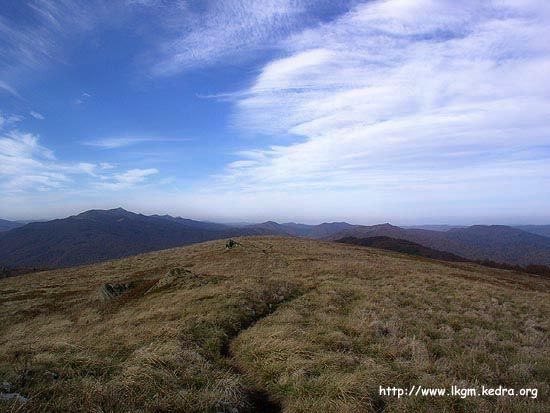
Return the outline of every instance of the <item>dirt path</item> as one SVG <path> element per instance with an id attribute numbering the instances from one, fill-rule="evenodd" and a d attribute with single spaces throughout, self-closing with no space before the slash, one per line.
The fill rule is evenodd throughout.
<path id="1" fill-rule="evenodd" d="M 300 296 L 302 294 L 285 298 L 278 302 L 270 304 L 264 312 L 256 314 L 253 318 L 245 320 L 237 331 L 227 337 L 227 339 L 223 344 L 220 351 L 220 355 L 227 360 L 233 370 L 239 375 L 244 377 L 245 375 L 234 361 L 231 346 L 232 342 L 249 329 L 254 327 L 256 323 L 269 316 L 275 312 L 282 304 L 288 303 Z M 278 413 L 282 411 L 282 405 L 276 400 L 264 389 L 252 385 L 247 391 L 246 395 L 249 405 L 243 412 L 274 413 Z"/>

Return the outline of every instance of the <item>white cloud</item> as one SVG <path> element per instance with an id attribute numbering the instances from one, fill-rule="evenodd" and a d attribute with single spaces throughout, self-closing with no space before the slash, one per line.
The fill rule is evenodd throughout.
<path id="1" fill-rule="evenodd" d="M 121 137 L 117 138 L 109 138 L 83 142 L 84 145 L 96 147 L 104 149 L 114 149 L 128 146 L 143 142 L 148 140 L 148 139 L 133 137 Z"/>
<path id="2" fill-rule="evenodd" d="M 79 97 L 74 100 L 74 104 L 77 105 L 81 105 L 87 101 L 91 96 L 91 95 L 85 92 L 82 92 Z"/>
<path id="3" fill-rule="evenodd" d="M 105 170 L 110 169 L 116 168 L 115 167 L 115 165 L 109 164 L 111 163 L 103 162 L 99 164 L 100 168 Z"/>
<path id="4" fill-rule="evenodd" d="M 115 174 L 112 178 L 112 182 L 102 182 L 97 184 L 98 187 L 106 189 L 117 190 L 130 188 L 145 182 L 150 175 L 158 174 L 159 170 L 152 168 L 147 169 L 133 169 L 129 170 L 124 173 L 120 174 Z"/>
<path id="5" fill-rule="evenodd" d="M 7 124 L 0 115 L 0 191 L 4 194 L 42 191 L 63 190 L 69 190 L 83 193 L 91 188 L 120 189 L 134 187 L 146 181 L 148 176 L 158 173 L 157 169 L 131 169 L 124 172 L 117 171 L 116 166 L 106 162 L 95 163 L 87 162 L 72 163 L 58 160 L 50 149 L 41 144 L 37 135 L 23 132 L 13 129 L 2 131 L 2 127 Z"/>
<path id="6" fill-rule="evenodd" d="M 30 115 L 36 119 L 40 120 L 44 120 L 45 118 L 45 116 L 38 112 L 32 111 L 31 110 Z"/>
<path id="7" fill-rule="evenodd" d="M 290 37 L 284 43 L 287 55 L 265 65 L 252 86 L 234 96 L 237 109 L 235 124 L 249 133 L 293 137 L 293 144 L 274 144 L 267 148 L 244 151 L 219 179 L 222 188 L 247 192 L 276 191 L 365 191 L 365 195 L 379 197 L 390 192 L 394 198 L 403 200 L 418 191 L 426 195 L 437 190 L 452 200 L 454 190 L 468 198 L 472 190 L 481 197 L 496 188 L 516 193 L 521 188 L 539 189 L 550 182 L 549 151 L 542 148 L 550 143 L 550 84 L 547 80 L 550 67 L 550 7 L 548 2 L 496 1 L 388 0 L 363 4 L 339 19 Z"/>
<path id="8" fill-rule="evenodd" d="M 55 158 L 52 151 L 39 144 L 38 136 L 13 130 L 6 133 L 0 134 L 0 188 L 10 191 L 15 190 L 22 190 L 32 186 L 38 189 L 43 189 L 57 187 L 61 185 L 69 179 L 66 175 L 53 166 L 55 163 Z"/>
<path id="9" fill-rule="evenodd" d="M 77 169 L 78 169 L 87 174 L 94 177 L 97 177 L 97 172 L 96 174 L 97 166 L 98 165 L 91 163 L 82 162 L 77 165 Z"/>
<path id="10" fill-rule="evenodd" d="M 191 140 L 187 138 L 174 138 L 152 137 L 146 137 L 126 136 L 124 137 L 120 137 L 100 139 L 88 141 L 83 142 L 84 145 L 95 147 L 103 149 L 115 149 L 148 142 L 183 142 Z"/>
<path id="11" fill-rule="evenodd" d="M 3 129 L 7 129 L 12 127 L 23 119 L 21 116 L 17 115 L 7 115 L 7 116 L 1 113 L 0 114 L 0 131 Z"/>

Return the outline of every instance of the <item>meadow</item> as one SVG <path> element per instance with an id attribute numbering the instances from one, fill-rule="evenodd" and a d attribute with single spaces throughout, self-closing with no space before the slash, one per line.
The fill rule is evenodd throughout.
<path id="1" fill-rule="evenodd" d="M 84 412 L 316 412 L 550 412 L 550 321 L 550 279 L 468 263 L 450 263 L 339 243 L 280 237 L 244 237 L 230 250 L 223 239 L 91 265 L 0 279 L 0 381 L 27 400 L 0 401 L 1 411 Z M 379 387 L 482 387 L 537 388 L 537 398 L 523 397 L 396 396 L 380 395 Z M 109 300 L 101 294 L 103 284 L 131 284 L 131 289 Z"/>

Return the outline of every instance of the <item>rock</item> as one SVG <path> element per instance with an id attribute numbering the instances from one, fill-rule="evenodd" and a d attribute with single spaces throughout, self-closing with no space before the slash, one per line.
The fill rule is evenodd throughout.
<path id="1" fill-rule="evenodd" d="M 240 246 L 240 244 L 232 239 L 229 239 L 226 243 L 226 249 L 232 249 L 238 246 Z"/>
<path id="2" fill-rule="evenodd" d="M 110 301 L 119 296 L 125 292 L 133 288 L 135 283 L 130 282 L 129 283 L 119 284 L 113 284 L 109 283 L 105 284 L 100 287 L 100 296 L 102 301 L 106 302 Z"/>
<path id="3" fill-rule="evenodd" d="M 0 400 L 3 401 L 15 401 L 23 404 L 27 403 L 28 399 L 18 393 L 0 393 Z"/>
<path id="4" fill-rule="evenodd" d="M 226 402 L 218 402 L 216 408 L 216 413 L 239 413 L 239 409 L 230 405 Z"/>
<path id="5" fill-rule="evenodd" d="M 44 376 L 51 379 L 56 380 L 59 378 L 59 374 L 56 372 L 49 371 L 45 371 L 44 374 Z"/>
<path id="6" fill-rule="evenodd" d="M 188 270 L 184 268 L 173 268 L 168 271 L 159 281 L 148 290 L 147 290 L 146 294 L 156 291 L 160 289 L 178 284 L 180 281 L 184 281 L 197 278 L 195 274 Z"/>
<path id="7" fill-rule="evenodd" d="M 184 268 L 172 268 L 174 269 L 170 269 L 165 275 L 165 277 L 178 277 L 184 275 L 192 274 L 192 272 Z"/>

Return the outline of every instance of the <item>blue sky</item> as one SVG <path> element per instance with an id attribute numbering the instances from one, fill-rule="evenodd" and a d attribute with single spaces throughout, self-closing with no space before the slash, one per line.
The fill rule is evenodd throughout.
<path id="1" fill-rule="evenodd" d="M 543 0 L 448 1 L 444 0 L 331 1 L 327 0 L 200 1 L 134 0 L 27 0 L 0 3 L 0 217 L 11 219 L 55 218 L 92 208 L 122 207 L 145 213 L 164 213 L 226 222 L 267 220 L 313 222 L 341 220 L 359 223 L 550 223 L 550 32 L 550 4 Z"/>

